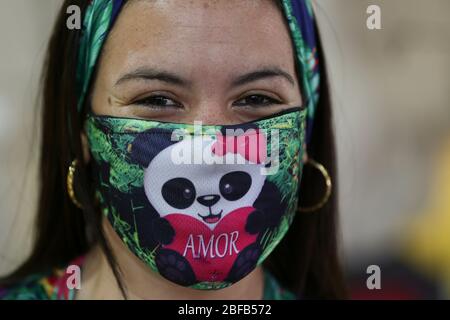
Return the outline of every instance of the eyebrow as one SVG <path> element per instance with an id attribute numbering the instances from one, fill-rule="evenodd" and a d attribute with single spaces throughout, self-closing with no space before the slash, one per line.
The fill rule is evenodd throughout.
<path id="1" fill-rule="evenodd" d="M 191 82 L 173 73 L 163 70 L 159 70 L 152 68 L 144 67 L 146 68 L 139 68 L 135 70 L 125 74 L 119 78 L 115 84 L 117 86 L 125 82 L 132 80 L 156 80 L 160 81 L 179 86 L 187 87 L 191 87 Z"/>
<path id="2" fill-rule="evenodd" d="M 234 87 L 241 86 L 245 84 L 259 80 L 276 77 L 280 77 L 286 80 L 294 86 L 295 82 L 294 78 L 287 72 L 277 67 L 267 67 L 259 70 L 248 73 L 240 76 L 232 82 L 231 86 Z"/>
<path id="3" fill-rule="evenodd" d="M 144 80 L 156 80 L 183 87 L 191 87 L 192 83 L 188 80 L 168 71 L 147 67 L 139 68 L 123 75 L 116 81 L 115 86 L 117 86 L 125 82 L 133 80 L 137 81 Z M 231 87 L 237 87 L 256 81 L 269 78 L 280 77 L 288 81 L 291 85 L 295 86 L 295 80 L 289 73 L 277 67 L 266 67 L 261 69 L 244 74 L 238 77 L 231 83 Z"/>

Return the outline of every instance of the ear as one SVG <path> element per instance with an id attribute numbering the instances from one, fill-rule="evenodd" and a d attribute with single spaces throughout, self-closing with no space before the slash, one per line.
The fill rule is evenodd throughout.
<path id="1" fill-rule="evenodd" d="M 309 158 L 308 154 L 307 149 L 308 151 L 307 147 L 307 143 L 305 142 L 304 146 L 304 150 L 305 150 L 303 155 L 302 162 L 304 163 L 308 162 L 308 156 Z"/>
<path id="2" fill-rule="evenodd" d="M 86 164 L 90 162 L 90 156 L 89 145 L 88 141 L 87 136 L 83 130 L 80 134 L 81 144 L 82 144 L 83 160 L 85 164 Z"/>
<path id="3" fill-rule="evenodd" d="M 173 130 L 157 128 L 155 129 L 150 129 L 144 132 L 137 134 L 134 140 L 130 145 L 129 150 L 129 157 L 132 162 L 140 165 L 146 168 L 150 163 L 161 151 L 174 144 L 179 141 L 172 141 L 171 137 Z"/>

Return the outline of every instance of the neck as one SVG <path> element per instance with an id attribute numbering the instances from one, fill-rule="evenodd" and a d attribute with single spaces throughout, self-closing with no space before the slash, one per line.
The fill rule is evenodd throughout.
<path id="1" fill-rule="evenodd" d="M 154 299 L 169 300 L 224 300 L 239 299 L 259 300 L 263 298 L 264 284 L 264 276 L 262 268 L 258 267 L 243 279 L 229 287 L 218 290 L 198 290 L 178 285 L 167 280 L 152 270 L 134 255 L 122 242 L 105 218 L 103 225 L 106 237 L 110 244 L 120 270 L 122 274 L 121 278 L 126 288 L 127 298 L 135 300 L 150 300 Z M 82 288 L 78 294 L 76 299 L 123 299 L 112 270 L 107 262 L 106 256 L 98 245 L 92 248 L 85 260 L 82 276 Z"/>

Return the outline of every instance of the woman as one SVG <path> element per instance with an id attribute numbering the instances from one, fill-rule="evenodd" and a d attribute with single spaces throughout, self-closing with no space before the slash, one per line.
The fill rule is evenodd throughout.
<path id="1" fill-rule="evenodd" d="M 335 153 L 325 66 L 310 3 L 306 0 L 210 1 L 156 1 L 85 0 L 64 2 L 50 42 L 44 75 L 42 152 L 40 166 L 41 181 L 35 243 L 30 257 L 14 272 L 1 281 L 0 297 L 11 299 L 258 299 L 343 298 L 345 293 L 337 252 L 336 227 L 337 214 L 336 189 L 331 192 L 331 182 L 336 186 Z M 84 23 L 82 30 L 67 30 L 65 9 L 72 4 L 80 5 Z M 173 154 L 208 155 L 199 162 L 189 163 L 173 158 Z M 66 285 L 74 279 L 66 267 L 76 264 L 81 268 L 81 284 Z M 181 130 L 184 139 L 172 139 Z M 200 120 L 200 134 L 194 134 Z"/>

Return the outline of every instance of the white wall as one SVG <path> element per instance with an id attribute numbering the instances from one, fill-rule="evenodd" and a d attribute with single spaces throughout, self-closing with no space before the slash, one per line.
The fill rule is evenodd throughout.
<path id="1" fill-rule="evenodd" d="M 0 151 L 0 234 L 0 273 L 10 269 L 26 256 L 30 241 L 31 229 L 31 220 L 35 211 L 36 167 L 38 156 L 37 137 L 39 118 L 36 101 L 40 72 L 46 45 L 54 19 L 59 1 L 55 0 L 0 0 Z"/>
<path id="2" fill-rule="evenodd" d="M 436 148 L 440 148 L 445 136 L 450 136 L 450 59 L 450 21 L 448 15 L 450 11 L 450 0 L 403 0 L 391 1 L 357 0 L 320 0 L 317 13 L 324 36 L 324 40 L 333 82 L 340 173 L 342 229 L 346 254 L 352 258 L 389 249 L 402 234 L 404 227 L 414 215 L 418 214 L 428 198 L 430 171 L 430 164 Z M 382 12 L 382 30 L 371 31 L 366 28 L 366 9 L 371 3 L 380 5 Z"/>

